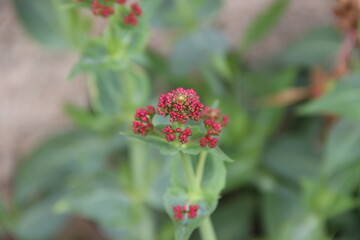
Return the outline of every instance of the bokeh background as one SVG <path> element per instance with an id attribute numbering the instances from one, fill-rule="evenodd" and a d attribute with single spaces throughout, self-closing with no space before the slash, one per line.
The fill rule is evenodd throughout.
<path id="1" fill-rule="evenodd" d="M 9 0 L 1 0 L 0 28 L 1 45 L 1 62 L 2 82 L 0 90 L 1 118 L 1 133 L 0 137 L 1 161 L 0 175 L 3 194 L 11 178 L 11 174 L 15 167 L 18 160 L 46 136 L 60 128 L 69 127 L 70 123 L 64 115 L 62 109 L 64 102 L 69 101 L 74 101 L 84 106 L 87 104 L 86 87 L 83 81 L 73 81 L 69 83 L 65 81 L 69 71 L 77 59 L 77 54 L 69 52 L 62 53 L 45 49 L 30 38 L 23 29 Z M 285 14 L 275 28 L 267 37 L 253 48 L 249 54 L 248 58 L 254 65 L 260 59 L 264 58 L 290 44 L 309 30 L 319 26 L 331 25 L 335 23 L 332 10 L 334 4 L 329 1 L 320 1 L 306 0 L 300 1 L 292 0 Z M 239 1 L 235 0 L 225 0 L 218 14 L 216 22 L 225 32 L 234 47 L 238 42 L 242 34 L 256 16 L 273 1 L 269 0 Z M 168 54 L 170 46 L 166 42 L 166 32 L 155 29 L 149 44 L 163 54 Z"/>
<path id="2" fill-rule="evenodd" d="M 358 0 L 238 0 L 208 1 L 196 0 L 199 4 L 220 3 L 209 18 L 203 16 L 193 25 L 185 26 L 186 20 L 173 18 L 176 26 L 156 25 L 156 19 L 151 25 L 148 44 L 139 50 L 119 52 L 135 75 L 134 82 L 147 86 L 138 88 L 146 94 L 128 93 L 136 103 L 124 104 L 124 92 L 119 88 L 119 96 L 110 96 L 111 88 L 126 86 L 126 81 L 114 77 L 114 86 L 108 78 L 114 69 L 104 71 L 104 75 L 91 75 L 91 67 L 69 81 L 69 74 L 75 64 L 87 57 L 99 59 L 85 51 L 88 47 L 76 45 L 66 49 L 52 48 L 32 36 L 21 19 L 33 10 L 30 3 L 20 0 L 0 0 L 0 240 L 11 240 L 100 240 L 105 239 L 142 240 L 173 240 L 173 230 L 171 222 L 164 210 L 161 200 L 171 177 L 162 174 L 171 168 L 169 159 L 147 145 L 141 145 L 138 154 L 154 159 L 142 167 L 149 182 L 144 181 L 143 198 L 137 206 L 131 192 L 133 172 L 130 158 L 135 155 L 133 145 L 118 134 L 119 130 L 129 129 L 136 104 L 151 101 L 154 105 L 158 95 L 176 87 L 195 88 L 207 104 L 218 100 L 225 114 L 230 115 L 231 124 L 220 139 L 222 149 L 236 161 L 228 165 L 227 184 L 218 207 L 213 215 L 214 224 L 220 240 L 360 240 L 359 189 L 360 134 L 358 101 L 360 94 L 357 49 L 359 45 L 357 25 L 360 9 Z M 204 40 L 204 49 L 195 44 L 201 51 L 210 52 L 190 73 L 179 76 L 172 72 L 172 62 L 186 63 L 186 58 L 174 50 L 176 43 L 194 38 Z M 88 8 L 75 13 L 73 20 L 83 15 L 93 23 L 92 35 L 100 36 L 108 21 L 92 15 Z M 340 29 L 338 20 L 343 16 L 356 19 L 356 26 L 348 30 Z M 89 76 L 94 77 L 100 94 L 99 101 L 92 95 Z M 343 4 L 345 13 L 334 16 L 335 4 Z M 148 22 L 144 16 L 137 27 L 147 32 Z M 138 36 L 125 27 L 118 29 L 121 34 Z M 140 1 L 145 16 L 151 3 Z M 158 0 L 163 8 L 167 9 L 167 0 Z M 46 26 L 48 17 L 37 19 Z M 197 230 L 190 239 L 200 239 Z M 255 41 L 243 45 L 247 37 Z M 201 31 L 202 27 L 216 32 Z M 51 0 L 55 6 L 60 0 Z M 273 19 L 273 24 L 265 24 Z M 30 7 L 21 8 L 22 4 Z"/>

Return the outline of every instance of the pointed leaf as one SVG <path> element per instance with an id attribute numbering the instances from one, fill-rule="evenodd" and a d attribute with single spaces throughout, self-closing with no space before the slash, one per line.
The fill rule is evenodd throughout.
<path id="1" fill-rule="evenodd" d="M 255 20 L 245 34 L 245 36 L 241 48 L 243 50 L 249 47 L 253 44 L 258 41 L 266 35 L 274 26 L 278 21 L 282 15 L 284 13 L 289 2 L 288 0 L 276 0 L 261 13 Z"/>
<path id="2" fill-rule="evenodd" d="M 300 108 L 300 113 L 305 114 L 309 114 L 330 113 L 335 114 L 352 119 L 360 123 L 360 105 L 355 103 L 360 102 L 360 73 L 355 73 L 344 78 L 336 82 L 335 88 L 320 98 L 307 104 Z"/>
<path id="3" fill-rule="evenodd" d="M 224 161 L 229 162 L 233 162 L 234 160 L 232 159 L 221 150 L 220 147 L 216 147 L 216 148 L 211 149 L 210 148 L 209 153 L 214 156 L 215 159 Z"/>

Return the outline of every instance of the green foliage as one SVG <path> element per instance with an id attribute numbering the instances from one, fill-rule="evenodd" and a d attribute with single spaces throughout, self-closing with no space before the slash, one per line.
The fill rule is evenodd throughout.
<path id="1" fill-rule="evenodd" d="M 89 2 L 51 0 L 47 1 L 38 0 L 26 1 L 14 0 L 14 6 L 23 25 L 33 38 L 46 45 L 57 48 L 77 46 L 81 57 L 71 70 L 69 78 L 85 73 L 89 95 L 89 106 L 84 108 L 68 103 L 64 110 L 76 125 L 74 129 L 48 139 L 31 153 L 19 166 L 14 177 L 9 207 L 0 202 L 0 235 L 9 234 L 17 239 L 36 240 L 55 239 L 73 216 L 91 221 L 104 236 L 110 239 L 137 240 L 171 240 L 175 240 L 199 239 L 196 229 L 200 228 L 200 238 L 209 240 L 209 217 L 213 219 L 216 234 L 220 240 L 247 239 L 278 240 L 333 240 L 358 239 L 359 230 L 360 136 L 360 95 L 359 74 L 352 69 L 358 66 L 359 60 L 356 54 L 351 55 L 348 74 L 342 79 L 328 79 L 323 97 L 298 105 L 289 104 L 297 88 L 306 93 L 311 82 L 310 74 L 314 68 L 323 67 L 329 74 L 334 69 L 343 37 L 331 28 L 318 29 L 302 37 L 287 49 L 266 61 L 249 66 L 244 56 L 248 50 L 266 37 L 286 11 L 289 0 L 274 0 L 250 25 L 236 51 L 231 48 L 225 35 L 208 22 L 221 4 L 219 0 L 149 1 L 140 2 L 143 12 L 136 27 L 123 24 L 123 17 L 127 10 L 104 19 L 104 27 L 99 37 L 88 34 L 90 23 L 78 7 L 87 7 L 85 11 L 91 14 Z M 213 103 L 217 98 L 222 113 L 230 116 L 230 122 L 219 137 L 219 146 L 215 148 L 201 147 L 198 141 L 189 141 L 185 144 L 167 141 L 159 131 L 150 132 L 146 137 L 130 133 L 136 109 L 156 104 L 155 96 L 177 87 L 195 88 L 204 103 Z M 150 21 L 170 33 L 170 54 L 162 55 L 147 47 L 150 30 Z M 173 206 L 200 205 L 196 218 L 190 219 L 186 212 L 181 220 L 174 220 Z M 200 139 L 206 130 L 190 120 L 192 130 L 191 140 Z M 168 123 L 168 118 L 155 116 L 153 122 L 160 131 Z M 337 121 L 333 126 L 326 122 L 328 114 L 337 114 Z"/>
<path id="2" fill-rule="evenodd" d="M 203 220 L 207 217 L 215 210 L 217 203 L 217 199 L 212 195 L 207 195 L 205 192 L 202 197 L 195 200 L 189 199 L 187 193 L 181 190 L 176 188 L 171 188 L 173 189 L 169 189 L 164 198 L 165 204 L 165 208 L 170 217 L 173 219 L 173 211 L 172 207 L 179 205 L 183 206 L 189 204 L 187 203 L 199 205 L 198 215 L 195 219 L 191 219 L 185 216 L 183 220 L 178 221 L 174 221 L 175 229 L 175 240 L 187 240 L 190 236 L 194 229 L 198 228 Z"/>
<path id="3" fill-rule="evenodd" d="M 217 209 L 213 215 L 214 220 L 214 224 L 216 231 L 222 240 L 231 240 L 239 238 L 244 239 L 248 238 L 251 234 L 252 222 L 253 218 L 252 216 L 254 208 L 254 199 L 248 194 L 240 194 L 236 196 L 229 199 L 220 200 L 220 204 Z"/>
<path id="4" fill-rule="evenodd" d="M 104 159 L 110 152 L 117 148 L 122 146 L 122 142 L 119 138 L 109 137 L 104 137 L 80 131 L 75 131 L 61 135 L 50 140 L 40 147 L 33 153 L 29 157 L 21 166 L 16 176 L 14 192 L 14 197 L 19 204 L 24 205 L 34 200 L 43 194 L 54 191 L 67 178 L 69 174 L 77 174 L 81 172 L 85 174 L 98 171 L 99 167 L 105 164 Z"/>
<path id="5" fill-rule="evenodd" d="M 304 106 L 300 109 L 300 113 L 306 114 L 325 113 L 333 114 L 337 114 L 344 117 L 349 118 L 358 122 L 360 121 L 360 109 L 359 105 L 352 103 L 360 101 L 360 86 L 359 75 L 358 73 L 354 73 L 338 81 L 332 89 L 327 93 L 319 99 L 309 103 Z"/>
<path id="6" fill-rule="evenodd" d="M 325 147 L 325 152 L 323 168 L 324 174 L 330 176 L 335 174 L 340 173 L 348 168 L 355 168 L 359 169 L 358 164 L 360 157 L 360 150 L 359 146 L 360 142 L 360 125 L 359 123 L 347 120 L 342 120 L 338 122 L 330 134 L 327 143 Z"/>
<path id="7" fill-rule="evenodd" d="M 7 230 L 9 229 L 11 224 L 11 220 L 9 216 L 8 210 L 6 208 L 5 204 L 1 198 L 0 199 L 0 236 Z"/>
<path id="8" fill-rule="evenodd" d="M 187 154 L 193 155 L 197 155 L 204 150 L 204 147 L 201 147 L 198 142 L 189 142 L 185 144 L 175 143 L 171 142 L 167 142 L 163 135 L 162 137 L 156 133 L 150 133 L 146 136 L 138 135 L 131 133 L 122 133 L 121 134 L 134 138 L 136 138 L 149 143 L 153 144 L 159 148 L 162 154 L 166 155 L 168 154 L 173 155 L 181 151 Z M 209 150 L 209 153 L 219 160 L 222 161 L 232 162 L 233 160 L 228 156 L 218 147 Z M 195 126 L 193 129 L 195 135 L 198 130 Z"/>
<path id="9" fill-rule="evenodd" d="M 65 8 L 61 6 L 65 3 L 58 0 L 39 0 L 29 1 L 13 0 L 13 3 L 19 17 L 28 33 L 36 40 L 45 45 L 55 48 L 63 48 L 79 44 L 84 41 L 84 34 L 88 31 L 90 24 L 88 20 L 81 17 L 78 10 L 74 8 Z"/>
<path id="10" fill-rule="evenodd" d="M 249 28 L 245 34 L 242 42 L 240 48 L 242 51 L 245 50 L 263 38 L 274 26 L 279 20 L 285 11 L 287 6 L 289 2 L 288 0 L 274 0 L 274 2 L 269 5 L 254 21 Z"/>
<path id="11" fill-rule="evenodd" d="M 193 33 L 178 40 L 174 47 L 170 56 L 170 67 L 174 75 L 185 76 L 191 73 L 192 71 L 201 69 L 203 67 L 208 67 L 212 63 L 211 60 L 217 56 L 225 54 L 228 49 L 228 44 L 226 38 L 218 31 L 209 29 Z"/>
<path id="12" fill-rule="evenodd" d="M 338 33 L 332 28 L 319 28 L 309 33 L 305 36 L 300 39 L 296 42 L 280 55 L 278 61 L 282 64 L 290 66 L 301 66 L 310 68 L 315 66 L 316 67 L 323 66 L 321 67 L 329 68 L 333 65 L 336 55 L 341 44 L 341 39 Z"/>
<path id="13" fill-rule="evenodd" d="M 76 214 L 85 218 L 93 220 L 100 224 L 104 232 L 111 232 L 111 236 L 120 238 L 131 236 L 131 226 L 134 225 L 132 209 L 132 203 L 128 196 L 121 190 L 114 173 L 106 173 L 108 174 L 97 175 L 95 179 L 86 177 L 82 179 L 76 178 L 71 180 L 72 184 L 67 194 L 64 194 L 63 198 L 56 202 L 54 206 L 54 211 L 60 214 Z"/>
<path id="14" fill-rule="evenodd" d="M 56 200 L 56 196 L 42 200 L 33 205 L 22 213 L 20 217 L 16 219 L 15 226 L 13 230 L 16 235 L 17 239 L 41 240 L 45 240 L 51 238 L 55 235 L 59 233 L 59 231 L 64 225 L 68 219 L 68 215 L 58 214 L 53 211 L 53 205 Z"/>
<path id="15" fill-rule="evenodd" d="M 221 6 L 221 1 L 217 0 L 200 0 L 188 1 L 166 0 L 160 0 L 159 6 L 152 20 L 156 26 L 160 26 L 166 28 L 178 28 L 185 31 L 196 27 L 203 21 L 205 21 L 212 17 L 212 13 L 213 13 Z"/>
<path id="16" fill-rule="evenodd" d="M 313 178 L 317 176 L 319 171 L 320 164 L 319 160 L 320 156 L 314 153 L 308 141 L 305 137 L 296 135 L 294 136 L 285 136 L 280 138 L 271 144 L 269 149 L 265 155 L 264 162 L 265 166 L 269 168 L 270 171 L 277 174 L 282 177 L 296 182 L 300 181 L 305 178 Z"/>

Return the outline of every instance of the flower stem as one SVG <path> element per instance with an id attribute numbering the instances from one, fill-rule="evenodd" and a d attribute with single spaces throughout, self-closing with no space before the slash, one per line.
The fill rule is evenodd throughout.
<path id="1" fill-rule="evenodd" d="M 190 157 L 186 154 L 182 152 L 180 152 L 181 157 L 183 161 L 183 164 L 185 171 L 187 183 L 189 194 L 190 196 L 198 193 L 201 192 L 201 183 L 207 155 L 207 151 L 204 151 L 200 153 L 198 165 L 196 171 L 196 176 L 193 170 L 193 168 Z M 200 231 L 202 239 L 205 240 L 217 240 L 216 236 L 210 217 L 206 217 L 203 221 L 200 227 Z"/>
<path id="2" fill-rule="evenodd" d="M 208 151 L 202 151 L 200 154 L 196 171 L 196 180 L 197 186 L 200 190 L 201 188 L 201 183 L 203 175 L 205 164 Z"/>
<path id="3" fill-rule="evenodd" d="M 142 200 L 143 194 L 145 186 L 144 186 L 146 182 L 145 180 L 146 168 L 146 154 L 145 150 L 146 145 L 142 142 L 139 140 L 135 139 L 131 139 L 129 142 L 130 154 L 130 161 L 131 171 L 132 177 L 133 189 L 137 196 L 138 197 Z"/>
<path id="4" fill-rule="evenodd" d="M 187 185 L 188 187 L 189 195 L 194 195 L 195 193 L 199 191 L 199 189 L 196 183 L 196 179 L 192 164 L 190 157 L 186 154 L 180 151 L 180 153 L 182 160 L 186 176 Z"/>
<path id="5" fill-rule="evenodd" d="M 208 217 L 204 219 L 200 227 L 200 231 L 201 237 L 203 240 L 217 240 L 215 232 L 211 221 L 210 217 Z"/>
<path id="6" fill-rule="evenodd" d="M 206 217 L 208 218 L 205 218 L 200 227 L 200 231 L 202 239 L 205 240 L 217 240 L 216 236 L 210 217 Z M 196 180 L 198 188 L 201 189 L 201 183 L 205 166 L 207 156 L 208 152 L 203 150 L 200 154 L 196 171 Z"/>

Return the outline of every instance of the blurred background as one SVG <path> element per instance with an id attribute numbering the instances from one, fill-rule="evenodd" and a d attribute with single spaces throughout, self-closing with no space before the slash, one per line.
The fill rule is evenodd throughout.
<path id="1" fill-rule="evenodd" d="M 138 29 L 150 31 L 144 47 L 126 55 L 130 62 L 145 68 L 140 73 L 148 76 L 148 82 L 137 81 L 141 85 L 150 84 L 147 100 L 134 100 L 133 108 L 119 110 L 130 126 L 132 114 L 137 107 L 143 107 L 139 103 L 156 102 L 156 97 L 165 90 L 180 86 L 197 89 L 204 102 L 211 103 L 218 99 L 232 122 L 221 146 L 236 162 L 228 174 L 228 183 L 214 217 L 214 223 L 219 239 L 275 239 L 312 240 L 329 239 L 360 240 L 359 187 L 359 116 L 336 109 L 328 109 L 310 105 L 303 111 L 313 115 L 299 115 L 297 109 L 312 99 L 313 90 L 307 88 L 325 79 L 358 78 L 351 75 L 359 66 L 356 57 L 351 58 L 352 64 L 346 67 L 346 73 L 324 77 L 336 68 L 336 57 L 346 41 L 346 31 L 341 31 L 334 10 L 337 4 L 354 1 L 291 0 L 287 1 L 263 0 L 243 1 L 239 0 L 209 1 L 198 0 L 199 16 L 195 23 L 183 22 L 187 15 L 179 15 L 177 20 L 164 17 L 157 12 L 178 11 L 166 1 L 157 1 L 152 5 L 141 2 L 145 16 Z M 127 177 L 131 171 L 127 161 L 130 151 L 122 138 L 108 133 L 127 128 L 126 123 L 105 108 L 120 99 L 95 103 L 89 84 L 89 70 L 82 66 L 87 75 L 79 74 L 69 81 L 69 73 L 74 71 L 73 66 L 86 56 L 86 41 L 82 40 L 67 49 L 51 43 L 52 36 L 57 39 L 57 25 L 50 21 L 52 15 L 43 0 L 0 0 L 0 69 L 2 74 L 0 93 L 0 239 L 44 240 L 49 239 L 89 239 L 160 240 L 173 239 L 171 223 L 155 196 L 164 192 L 155 176 L 164 170 L 154 166 L 143 207 L 148 208 L 150 224 L 139 221 L 125 210 L 129 206 L 115 201 L 131 202 L 131 196 L 126 195 Z M 221 50 L 215 50 L 214 63 L 188 71 L 172 67 L 193 56 L 177 56 L 181 41 L 186 41 L 198 33 L 215 30 L 221 33 L 213 35 L 215 44 L 209 43 L 210 54 L 218 43 L 226 42 Z M 51 0 L 52 7 L 59 9 L 57 16 L 66 19 L 61 23 L 79 34 L 86 34 L 87 24 L 81 25 L 82 16 L 92 23 L 92 35 L 101 36 L 106 20 L 94 17 L 86 6 L 74 6 L 80 9 L 62 16 L 64 2 Z M 99 179 L 90 189 L 78 188 L 82 183 L 94 178 Z M 332 99 L 325 99 L 327 105 L 345 107 Z M 136 235 L 136 229 L 147 229 L 148 237 Z M 97 98 L 107 98 L 99 83 Z M 112 197 L 118 184 L 125 192 Z M 155 14 L 146 16 L 147 5 Z M 343 159 L 351 165 L 335 165 Z M 117 221 L 116 218 L 129 218 L 132 222 Z M 349 85 L 358 90 L 358 80 Z M 341 182 L 341 186 L 332 187 L 331 182 Z M 345 105 L 357 104 L 356 97 Z M 344 139 L 343 148 L 335 139 Z M 329 152 L 339 145 L 340 151 Z M 120 169 L 110 173 L 111 166 Z M 339 192 L 338 188 L 346 188 L 346 192 Z M 196 232 L 191 239 L 199 239 Z M 168 158 L 158 161 L 159 166 Z M 343 157 L 344 151 L 352 154 Z M 346 172 L 349 166 L 354 172 Z M 87 163 L 82 160 L 92 158 Z"/>
<path id="2" fill-rule="evenodd" d="M 77 53 L 67 52 L 49 51 L 31 39 L 19 22 L 11 1 L 2 0 L 1 15 L 1 68 L 3 74 L 1 92 L 1 156 L 1 185 L 5 188 L 16 165 L 16 161 L 49 134 L 62 128 L 69 127 L 70 123 L 67 117 L 63 114 L 62 107 L 66 101 L 74 101 L 84 106 L 87 102 L 85 83 L 80 81 L 65 82 L 66 76 L 77 59 Z M 254 64 L 260 59 L 280 50 L 294 41 L 308 31 L 318 26 L 327 26 L 335 23 L 332 9 L 334 4 L 329 1 L 317 1 L 306 0 L 302 1 L 291 1 L 286 12 L 280 21 L 263 41 L 257 44 L 248 55 L 249 60 Z M 229 0 L 223 2 L 216 19 L 216 24 L 220 25 L 233 46 L 237 44 L 241 36 L 252 21 L 272 0 L 239 1 Z M 162 53 L 168 53 L 169 47 L 166 43 L 166 34 L 157 29 L 151 37 L 149 45 Z"/>

